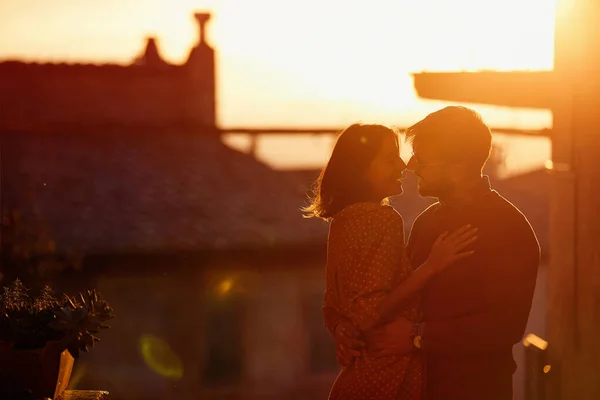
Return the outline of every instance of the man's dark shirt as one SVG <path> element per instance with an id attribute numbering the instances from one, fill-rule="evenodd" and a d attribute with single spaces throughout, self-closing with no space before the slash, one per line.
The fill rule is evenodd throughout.
<path id="1" fill-rule="evenodd" d="M 427 363 L 427 400 L 512 400 L 512 376 L 516 367 L 512 355 L 512 347 L 522 339 L 530 311 L 540 257 L 539 243 L 528 221 L 516 207 L 490 188 L 488 178 L 483 178 L 468 201 L 455 202 L 442 200 L 426 209 L 414 222 L 407 247 L 407 253 L 413 265 L 421 265 L 429 255 L 432 244 L 441 233 L 454 230 L 466 224 L 478 228 L 478 240 L 473 246 L 475 254 L 450 267 L 430 282 L 423 293 L 424 332 L 423 342 Z"/>

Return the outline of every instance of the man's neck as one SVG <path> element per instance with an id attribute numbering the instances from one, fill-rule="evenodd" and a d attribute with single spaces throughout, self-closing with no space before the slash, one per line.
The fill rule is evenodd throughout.
<path id="1" fill-rule="evenodd" d="M 462 205 L 471 204 L 477 201 L 481 196 L 490 192 L 489 178 L 486 176 L 477 176 L 463 181 L 456 185 L 451 193 L 446 194 L 439 197 L 439 201 L 443 204 L 448 205 Z"/>

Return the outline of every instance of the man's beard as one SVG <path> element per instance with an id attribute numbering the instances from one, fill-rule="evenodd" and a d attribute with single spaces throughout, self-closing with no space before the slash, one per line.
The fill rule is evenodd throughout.
<path id="1" fill-rule="evenodd" d="M 454 190 L 452 182 L 448 181 L 440 181 L 433 184 L 420 179 L 420 183 L 418 185 L 418 194 L 422 197 L 427 197 L 442 198 L 451 194 Z"/>

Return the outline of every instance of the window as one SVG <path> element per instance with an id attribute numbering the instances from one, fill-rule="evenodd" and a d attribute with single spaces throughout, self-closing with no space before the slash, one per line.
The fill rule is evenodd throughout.
<path id="1" fill-rule="evenodd" d="M 241 298 L 232 295 L 220 298 L 210 298 L 208 304 L 205 337 L 205 362 L 202 380 L 206 386 L 215 386 L 235 384 L 240 382 L 242 375 L 242 352 L 243 306 Z"/>

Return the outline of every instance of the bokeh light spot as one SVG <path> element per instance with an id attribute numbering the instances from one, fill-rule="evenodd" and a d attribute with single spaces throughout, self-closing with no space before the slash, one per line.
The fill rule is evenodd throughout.
<path id="1" fill-rule="evenodd" d="M 232 290 L 233 286 L 233 280 L 231 279 L 226 279 L 222 281 L 221 281 L 217 287 L 217 291 L 219 295 L 224 296 L 228 294 Z"/>

